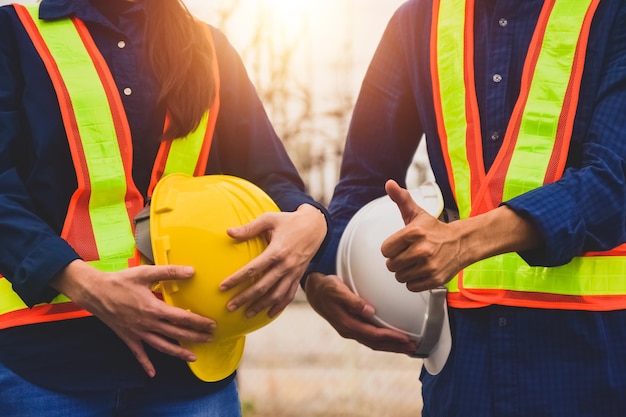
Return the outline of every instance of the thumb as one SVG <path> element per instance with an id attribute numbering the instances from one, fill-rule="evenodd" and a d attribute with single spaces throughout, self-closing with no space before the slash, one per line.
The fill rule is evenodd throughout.
<path id="1" fill-rule="evenodd" d="M 395 180 L 388 180 L 385 184 L 385 190 L 387 194 L 397 205 L 401 213 L 405 226 L 409 223 L 424 210 L 414 201 L 409 192 L 409 191 L 399 186 Z"/>

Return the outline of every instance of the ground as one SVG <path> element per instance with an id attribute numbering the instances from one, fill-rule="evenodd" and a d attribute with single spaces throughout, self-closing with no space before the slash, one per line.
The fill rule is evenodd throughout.
<path id="1" fill-rule="evenodd" d="M 313 311 L 303 298 L 299 297 L 271 324 L 247 336 L 245 353 L 239 370 L 238 381 L 244 417 L 420 417 L 422 404 L 419 377 L 421 360 L 402 355 L 383 352 L 376 352 L 351 340 L 343 339 L 329 324 Z"/>

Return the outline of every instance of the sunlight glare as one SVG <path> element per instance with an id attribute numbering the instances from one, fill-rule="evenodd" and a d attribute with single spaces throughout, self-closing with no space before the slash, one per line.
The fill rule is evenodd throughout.
<path id="1" fill-rule="evenodd" d="M 306 0 L 260 0 L 259 4 L 267 10 L 273 18 L 276 25 L 280 27 L 282 34 L 286 36 L 293 36 L 302 32 L 303 28 L 309 26 L 311 15 L 314 11 L 311 5 L 318 5 L 323 2 L 313 2 Z"/>

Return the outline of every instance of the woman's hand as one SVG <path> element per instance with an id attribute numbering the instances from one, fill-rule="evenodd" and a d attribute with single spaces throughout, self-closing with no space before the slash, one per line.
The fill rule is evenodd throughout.
<path id="1" fill-rule="evenodd" d="M 249 282 L 250 286 L 233 297 L 228 304 L 228 310 L 233 311 L 246 304 L 246 316 L 253 317 L 268 307 L 268 317 L 275 317 L 294 299 L 301 277 L 326 236 L 327 226 L 324 215 L 312 205 L 303 204 L 294 212 L 266 213 L 249 223 L 240 227 L 228 229 L 228 234 L 233 238 L 243 241 L 259 236 L 264 236 L 270 244 L 261 254 L 221 283 L 220 290 L 226 291 L 244 282 Z"/>
<path id="2" fill-rule="evenodd" d="M 153 285 L 163 280 L 177 280 L 190 278 L 194 272 L 191 267 L 169 265 L 165 266 L 139 266 L 112 273 L 102 272 L 77 259 L 70 264 L 52 280 L 51 286 L 64 294 L 98 318 L 113 330 L 128 346 L 148 375 L 153 376 L 157 373 L 144 348 L 145 343 L 162 352 L 189 362 L 197 360 L 193 353 L 177 344 L 174 340 L 186 340 L 194 342 L 207 342 L 211 340 L 216 323 L 212 320 L 176 307 L 170 306 L 155 296 L 151 289 Z"/>

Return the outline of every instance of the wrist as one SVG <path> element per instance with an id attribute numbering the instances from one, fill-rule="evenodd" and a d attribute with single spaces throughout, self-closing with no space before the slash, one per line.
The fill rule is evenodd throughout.
<path id="1" fill-rule="evenodd" d="M 501 206 L 486 213 L 457 222 L 451 223 L 450 226 L 458 228 L 459 238 L 459 245 L 462 249 L 459 261 L 465 266 L 493 256 L 511 252 L 518 252 L 539 247 L 541 242 L 541 236 L 531 221 L 520 216 L 507 206 Z"/>

